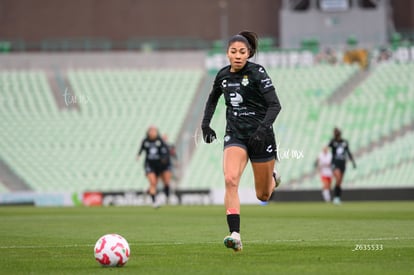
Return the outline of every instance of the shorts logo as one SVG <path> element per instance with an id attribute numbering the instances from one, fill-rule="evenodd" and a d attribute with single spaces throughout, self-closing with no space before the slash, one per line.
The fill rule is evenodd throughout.
<path id="1" fill-rule="evenodd" d="M 266 150 L 268 153 L 272 153 L 273 151 L 272 145 L 269 145 Z"/>
<path id="2" fill-rule="evenodd" d="M 227 135 L 224 137 L 224 141 L 227 142 L 229 141 L 231 137 Z"/>

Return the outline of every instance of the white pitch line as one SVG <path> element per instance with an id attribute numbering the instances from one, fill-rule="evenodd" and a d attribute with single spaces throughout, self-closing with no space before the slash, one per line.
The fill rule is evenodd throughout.
<path id="1" fill-rule="evenodd" d="M 18 245 L 4 246 L 0 246 L 0 249 L 27 249 L 46 248 L 65 248 L 84 247 L 93 247 L 93 245 L 89 244 L 81 245 L 83 244 L 71 244 L 67 245 Z"/>
<path id="2" fill-rule="evenodd" d="M 326 239 L 293 239 L 265 240 L 249 240 L 244 242 L 247 244 L 251 243 L 254 244 L 259 244 L 261 243 L 266 244 L 294 242 L 298 243 L 315 242 L 333 242 L 366 241 L 364 242 L 373 241 L 393 241 L 410 240 L 414 240 L 414 237 L 379 237 L 377 238 L 363 238 L 341 239 L 334 239 L 330 240 Z M 88 247 L 94 247 L 94 244 L 69 244 L 65 245 L 20 245 L 0 246 L 0 249 L 20 249 L 53 248 L 65 248 Z M 197 242 L 191 242 L 177 241 L 175 242 L 164 242 L 166 243 L 159 242 L 149 243 L 145 242 L 141 243 L 129 243 L 130 246 L 165 246 L 180 245 L 203 244 L 215 244 L 220 243 L 219 241 Z"/>
<path id="3" fill-rule="evenodd" d="M 268 241 L 260 240 L 252 240 L 245 242 L 248 243 L 270 243 L 291 242 L 338 242 L 359 241 L 387 241 L 408 240 L 414 240 L 414 237 L 380 237 L 376 238 L 362 238 L 342 239 L 331 239 L 333 240 L 326 239 L 301 239 L 281 240 L 266 240 Z"/>

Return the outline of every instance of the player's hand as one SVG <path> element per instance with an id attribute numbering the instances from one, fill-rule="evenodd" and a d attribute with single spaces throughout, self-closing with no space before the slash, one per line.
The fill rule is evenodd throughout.
<path id="1" fill-rule="evenodd" d="M 140 158 L 137 154 L 136 159 L 136 161 L 139 161 L 139 157 Z"/>
<path id="2" fill-rule="evenodd" d="M 258 127 L 258 128 L 249 139 L 248 143 L 254 150 L 258 151 L 262 151 L 265 145 L 267 134 L 267 132 L 265 128 L 261 126 Z"/>
<path id="3" fill-rule="evenodd" d="M 208 126 L 206 127 L 202 127 L 203 139 L 206 143 L 210 143 L 214 141 L 217 137 L 215 131 Z"/>

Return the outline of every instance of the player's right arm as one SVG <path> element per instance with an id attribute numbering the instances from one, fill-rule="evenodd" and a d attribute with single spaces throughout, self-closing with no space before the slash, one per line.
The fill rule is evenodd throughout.
<path id="1" fill-rule="evenodd" d="M 205 106 L 204 113 L 201 126 L 203 134 L 203 138 L 206 143 L 210 143 L 214 141 L 216 138 L 216 134 L 214 130 L 210 128 L 210 123 L 213 116 L 219 99 L 222 93 L 221 87 L 221 83 L 217 80 L 217 76 L 216 78 L 213 87 L 213 88 L 209 96 Z"/>
<path id="2" fill-rule="evenodd" d="M 140 157 L 140 156 L 144 150 L 144 145 L 145 139 L 144 139 L 141 144 L 140 148 L 136 156 L 136 160 L 138 161 Z"/>
<path id="3" fill-rule="evenodd" d="M 319 172 L 320 168 L 320 165 L 319 158 L 320 157 L 316 158 L 313 164 L 314 168 L 318 170 Z"/>

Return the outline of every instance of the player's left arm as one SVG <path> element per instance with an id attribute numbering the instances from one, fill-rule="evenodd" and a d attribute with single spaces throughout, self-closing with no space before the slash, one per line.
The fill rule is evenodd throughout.
<path id="1" fill-rule="evenodd" d="M 353 157 L 353 155 L 350 150 L 349 147 L 348 141 L 347 144 L 346 151 L 349 157 L 352 162 L 353 166 L 353 168 L 356 168 L 356 163 Z"/>
<path id="2" fill-rule="evenodd" d="M 160 159 L 163 164 L 165 164 L 169 162 L 171 156 L 170 152 L 170 148 L 169 146 L 163 139 L 159 138 L 160 142 L 159 152 L 160 152 L 161 157 Z"/>
<path id="3" fill-rule="evenodd" d="M 267 136 L 268 131 L 272 126 L 277 117 L 281 110 L 281 105 L 277 95 L 276 90 L 270 78 L 267 74 L 263 67 L 260 67 L 258 73 L 258 77 L 257 79 L 259 87 L 259 92 L 262 94 L 267 106 L 266 114 L 264 118 L 255 132 L 249 139 L 249 143 L 252 147 L 257 148 L 262 147 L 264 143 Z"/>
<path id="4" fill-rule="evenodd" d="M 279 99 L 277 95 L 276 89 L 266 71 L 262 68 L 262 72 L 259 73 L 259 88 L 261 93 L 262 93 L 266 103 L 268 107 L 264 118 L 261 124 L 265 127 L 268 128 L 273 124 L 276 119 L 282 108 Z"/>

